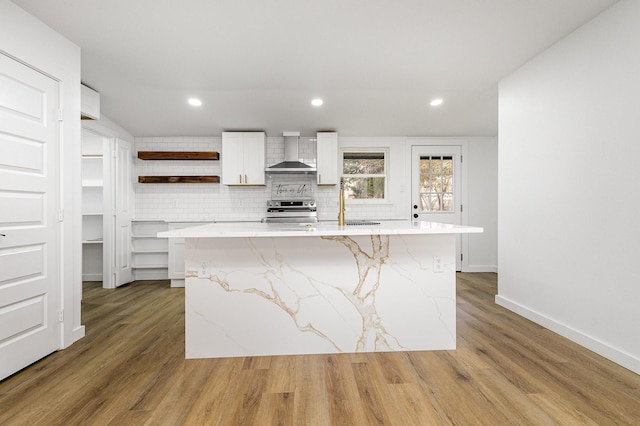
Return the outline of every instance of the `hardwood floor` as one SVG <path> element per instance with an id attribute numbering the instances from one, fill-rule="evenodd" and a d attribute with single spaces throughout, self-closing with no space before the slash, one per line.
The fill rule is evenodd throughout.
<path id="1" fill-rule="evenodd" d="M 64 351 L 59 351 L 0 382 L 0 425 L 143 425 L 433 425 L 446 424 L 469 425 L 586 425 L 640 425 L 640 376 L 633 373 L 545 329 L 494 304 L 496 274 L 458 274 L 458 350 L 448 351 L 264 357 L 184 360 L 184 322 L 183 289 L 171 288 L 164 282 L 139 282 L 114 290 L 103 290 L 98 282 L 84 285 L 83 319 L 88 335 Z"/>

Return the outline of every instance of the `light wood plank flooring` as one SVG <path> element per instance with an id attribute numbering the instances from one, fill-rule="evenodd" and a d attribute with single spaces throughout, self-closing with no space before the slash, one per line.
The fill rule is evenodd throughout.
<path id="1" fill-rule="evenodd" d="M 496 274 L 458 274 L 458 350 L 449 351 L 262 357 L 198 360 L 184 360 L 184 289 L 169 288 L 166 282 L 136 282 L 115 290 L 103 290 L 98 283 L 85 284 L 83 316 L 87 337 L 0 382 L 0 425 L 310 425 L 571 425 L 640 425 L 640 377 L 581 347 L 494 304 Z"/>

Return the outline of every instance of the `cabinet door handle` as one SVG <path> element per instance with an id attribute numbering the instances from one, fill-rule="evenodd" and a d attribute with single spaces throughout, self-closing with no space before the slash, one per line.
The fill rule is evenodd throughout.
<path id="1" fill-rule="evenodd" d="M 321 174 L 318 174 L 318 184 L 321 184 Z"/>
<path id="2" fill-rule="evenodd" d="M 239 177 L 239 183 L 243 183 L 242 180 L 242 174 L 240 174 Z"/>
<path id="3" fill-rule="evenodd" d="M 245 184 L 248 183 L 247 175 L 245 173 L 244 178 L 245 176 L 245 183 L 244 181 Z"/>

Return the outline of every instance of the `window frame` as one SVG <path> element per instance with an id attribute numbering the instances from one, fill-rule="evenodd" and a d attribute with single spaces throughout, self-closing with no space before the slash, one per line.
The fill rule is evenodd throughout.
<path id="1" fill-rule="evenodd" d="M 358 147 L 345 147 L 340 149 L 340 176 L 346 178 L 357 178 L 380 177 L 384 178 L 384 198 L 366 199 L 361 199 L 345 198 L 345 203 L 350 204 L 390 204 L 389 187 L 390 173 L 389 166 L 390 162 L 389 159 L 390 151 L 389 147 L 370 147 L 366 148 Z M 345 153 L 382 153 L 384 157 L 384 174 L 344 174 L 344 159 Z"/>
<path id="2" fill-rule="evenodd" d="M 451 160 L 451 173 L 447 174 L 440 172 L 437 177 L 451 176 L 451 191 L 444 191 L 444 186 L 441 191 L 430 191 L 424 192 L 420 191 L 418 205 L 422 206 L 422 195 L 433 196 L 442 196 L 451 195 L 451 203 L 450 201 L 451 210 L 443 210 L 442 207 L 444 203 L 441 201 L 439 210 L 423 210 L 420 208 L 419 212 L 427 214 L 449 214 L 456 213 L 456 199 L 458 196 L 455 190 L 455 184 L 458 177 L 458 172 L 456 162 L 456 156 L 447 154 L 436 154 L 432 155 L 428 155 L 428 160 L 432 161 L 437 157 L 440 161 Z M 418 178 L 421 182 L 422 173 L 419 165 Z M 419 156 L 419 161 L 426 160 L 423 156 Z M 430 168 L 429 177 L 434 176 Z M 443 166 L 440 170 L 444 170 Z"/>

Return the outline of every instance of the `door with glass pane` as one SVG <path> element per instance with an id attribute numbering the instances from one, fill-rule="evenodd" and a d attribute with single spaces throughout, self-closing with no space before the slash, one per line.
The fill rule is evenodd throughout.
<path id="1" fill-rule="evenodd" d="M 461 146 L 412 146 L 412 201 L 411 210 L 412 220 L 420 220 L 461 225 Z M 461 271 L 461 238 L 459 234 L 456 245 L 456 270 Z"/>

